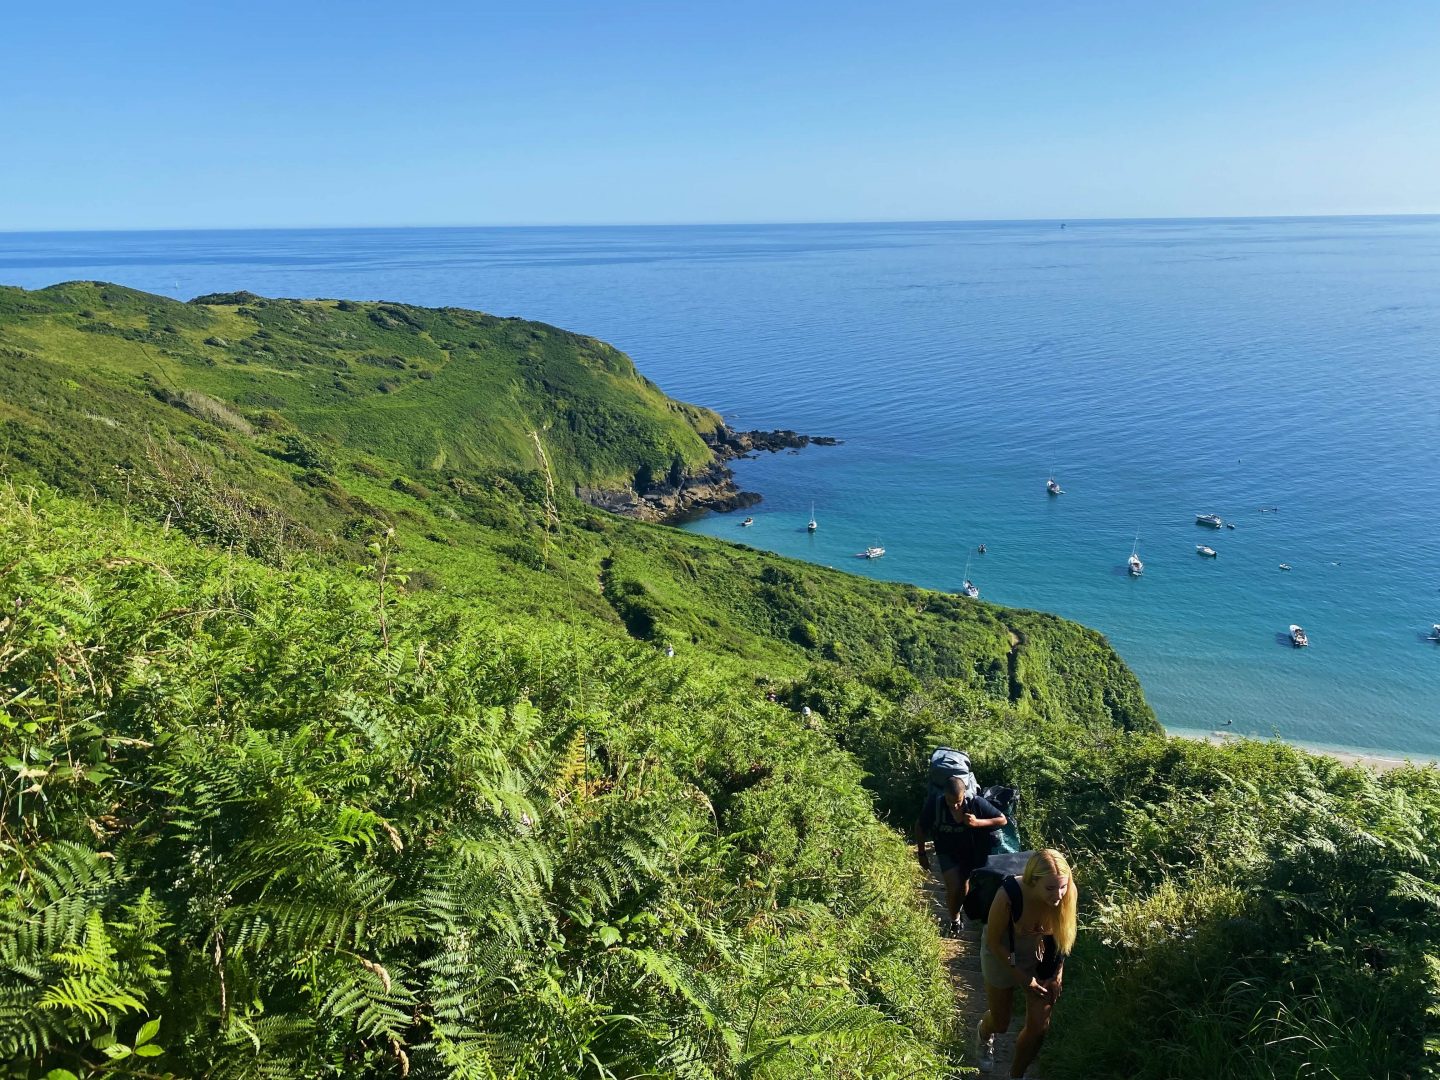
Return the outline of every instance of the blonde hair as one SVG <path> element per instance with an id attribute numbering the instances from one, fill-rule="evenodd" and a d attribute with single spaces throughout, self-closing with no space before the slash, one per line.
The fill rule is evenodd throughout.
<path id="1" fill-rule="evenodd" d="M 1067 955 L 1073 950 L 1077 932 L 1077 915 L 1078 891 L 1073 871 L 1062 853 L 1054 849 L 1045 849 L 1035 853 L 1029 860 L 1021 877 L 1022 884 L 1027 891 L 1033 891 L 1040 879 L 1051 876 L 1066 876 L 1069 880 L 1069 886 L 1060 904 L 1058 921 L 1052 933 L 1060 952 Z"/>

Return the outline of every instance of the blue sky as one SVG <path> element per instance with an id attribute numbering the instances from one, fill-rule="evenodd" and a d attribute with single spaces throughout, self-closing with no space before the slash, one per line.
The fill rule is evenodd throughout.
<path id="1" fill-rule="evenodd" d="M 1433 0 L 1369 3 L 1135 2 L 761 3 L 339 3 L 250 1 L 243 5 L 78 2 L 8 10 L 0 38 L 0 230 L 264 226 L 824 221 L 1440 212 L 1440 6 Z"/>

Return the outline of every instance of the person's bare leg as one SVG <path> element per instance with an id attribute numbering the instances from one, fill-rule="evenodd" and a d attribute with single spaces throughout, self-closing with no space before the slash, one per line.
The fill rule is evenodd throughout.
<path id="1" fill-rule="evenodd" d="M 944 871 L 942 875 L 946 894 L 946 901 L 950 919 L 952 923 L 957 917 L 961 907 L 968 882 L 963 879 L 958 868 Z"/>
<path id="2" fill-rule="evenodd" d="M 986 982 L 985 987 L 988 1009 L 980 1021 L 979 1032 L 982 1038 L 988 1038 L 996 1034 L 1007 1031 L 1011 1022 L 1013 1006 L 1013 988 L 997 988 Z"/>
<path id="3" fill-rule="evenodd" d="M 1052 1003 L 1026 991 L 1026 1016 L 1024 1025 L 1016 1040 L 1011 1072 L 1011 1078 L 1021 1078 L 1038 1053 L 1050 1023 Z"/>

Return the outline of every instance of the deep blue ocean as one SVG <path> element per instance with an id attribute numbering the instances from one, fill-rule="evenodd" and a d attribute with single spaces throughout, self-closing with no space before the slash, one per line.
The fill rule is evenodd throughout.
<path id="1" fill-rule="evenodd" d="M 783 427 L 844 438 L 843 445 L 737 463 L 740 482 L 766 495 L 744 530 L 739 515 L 712 515 L 689 528 L 864 574 L 955 590 L 968 574 L 992 602 L 1057 612 L 1103 631 L 1139 675 L 1160 719 L 1173 730 L 1277 736 L 1311 745 L 1440 756 L 1440 647 L 1424 638 L 1440 617 L 1440 516 L 1435 463 L 1440 444 L 1440 217 L 1237 220 L 754 226 L 0 234 L 0 282 L 33 287 L 79 278 L 108 280 L 176 297 L 240 288 L 274 296 L 381 298 L 426 305 L 459 305 L 546 321 L 612 341 L 670 394 L 717 409 L 737 428 Z M 1212 532 L 1193 523 L 1197 513 L 1217 513 L 1238 527 Z M 1309 630 L 1311 648 L 1291 649 L 1285 633 L 1292 622 Z M 1132 580 L 1124 568 L 1137 534 L 1145 575 Z M 853 554 L 878 541 L 890 554 L 873 562 Z M 813 500 L 820 531 L 803 530 Z M 1215 560 L 1197 557 L 1200 542 L 1219 550 Z M 1046 497 L 1050 474 L 1067 494 Z"/>

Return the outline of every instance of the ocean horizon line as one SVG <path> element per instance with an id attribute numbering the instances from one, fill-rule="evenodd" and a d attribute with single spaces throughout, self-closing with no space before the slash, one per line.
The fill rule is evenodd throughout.
<path id="1" fill-rule="evenodd" d="M 687 221 L 553 222 L 390 224 L 181 225 L 129 227 L 0 229 L 0 236 L 131 235 L 192 233 L 322 232 L 339 233 L 373 232 L 541 230 L 706 229 L 859 227 L 876 226 L 985 226 L 1058 224 L 1131 225 L 1142 223 L 1291 222 L 1338 220 L 1372 221 L 1440 218 L 1439 209 L 1422 211 L 1328 212 L 1268 214 L 1213 214 L 1133 216 L 1067 216 L 947 218 L 860 218 L 854 219 Z"/>

